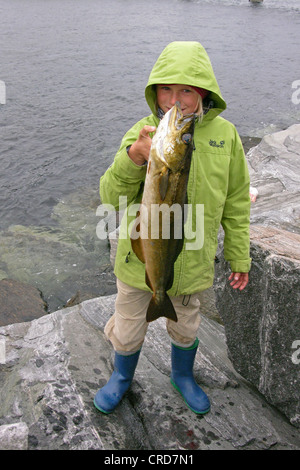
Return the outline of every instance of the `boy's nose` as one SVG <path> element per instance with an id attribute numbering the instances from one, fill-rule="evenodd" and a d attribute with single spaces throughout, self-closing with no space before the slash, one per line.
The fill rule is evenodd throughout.
<path id="1" fill-rule="evenodd" d="M 179 102 L 179 94 L 176 92 L 174 90 L 171 96 L 170 103 L 173 107 L 178 100 Z"/>

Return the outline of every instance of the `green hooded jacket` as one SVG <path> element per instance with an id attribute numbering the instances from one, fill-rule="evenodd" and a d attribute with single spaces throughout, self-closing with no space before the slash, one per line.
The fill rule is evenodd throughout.
<path id="1" fill-rule="evenodd" d="M 119 196 L 126 196 L 128 207 L 122 220 L 115 263 L 115 276 L 129 285 L 145 290 L 150 290 L 145 282 L 145 265 L 138 260 L 131 247 L 129 226 L 135 218 L 137 205 L 141 200 L 147 165 L 138 166 L 128 157 L 127 148 L 137 140 L 140 131 L 145 125 L 158 126 L 155 84 L 183 84 L 202 88 L 211 91 L 206 99 L 209 104 L 202 121 L 196 123 L 194 136 L 195 148 L 192 158 L 187 191 L 188 203 L 193 206 L 192 217 L 189 223 L 194 236 L 190 233 L 174 266 L 174 281 L 168 295 L 192 294 L 206 289 L 212 285 L 214 277 L 214 263 L 218 240 L 218 232 L 221 223 L 224 230 L 224 257 L 230 263 L 232 272 L 248 272 L 250 268 L 249 248 L 250 202 L 248 169 L 241 141 L 233 124 L 218 115 L 227 107 L 222 97 L 208 56 L 202 45 L 197 42 L 173 42 L 166 47 L 159 57 L 151 72 L 145 91 L 145 96 L 152 113 L 135 124 L 125 135 L 113 162 L 100 180 L 100 196 L 103 204 L 110 204 L 117 210 L 122 209 L 119 205 Z M 202 220 L 201 226 L 197 225 L 197 221 Z"/>

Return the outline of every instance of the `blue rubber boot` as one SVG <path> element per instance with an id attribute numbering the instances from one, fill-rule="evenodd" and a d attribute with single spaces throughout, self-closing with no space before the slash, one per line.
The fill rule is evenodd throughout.
<path id="1" fill-rule="evenodd" d="M 195 413 L 200 414 L 206 414 L 210 409 L 210 403 L 209 399 L 205 393 L 195 381 L 193 373 L 193 367 L 199 341 L 197 338 L 194 344 L 189 348 L 181 348 L 172 344 L 172 350 L 171 357 L 172 363 L 171 382 L 177 391 L 179 391 L 188 407 Z"/>
<path id="2" fill-rule="evenodd" d="M 94 401 L 94 406 L 100 411 L 106 414 L 111 413 L 121 401 L 125 393 L 129 388 L 131 384 L 138 361 L 140 353 L 140 350 L 130 355 L 122 355 L 116 352 L 115 353 L 114 371 L 107 384 L 100 389 L 95 396 Z"/>

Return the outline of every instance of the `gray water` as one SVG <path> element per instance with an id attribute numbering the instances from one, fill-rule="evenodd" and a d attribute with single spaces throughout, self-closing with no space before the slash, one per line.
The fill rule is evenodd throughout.
<path id="1" fill-rule="evenodd" d="M 0 104 L 0 278 L 9 277 L 32 283 L 42 291 L 52 310 L 61 307 L 78 289 L 88 296 L 109 293 L 115 288 L 109 262 L 108 243 L 96 237 L 99 178 L 112 161 L 124 133 L 134 123 L 149 112 L 144 99 L 144 88 L 151 69 L 161 50 L 170 42 L 176 40 L 197 40 L 205 46 L 210 56 L 220 88 L 228 107 L 223 116 L 234 123 L 242 136 L 259 137 L 299 122 L 300 106 L 292 101 L 292 84 L 300 78 L 300 0 L 264 0 L 263 4 L 253 5 L 247 0 L 109 0 L 0 0 L 0 78 L 6 89 L 6 104 Z"/>

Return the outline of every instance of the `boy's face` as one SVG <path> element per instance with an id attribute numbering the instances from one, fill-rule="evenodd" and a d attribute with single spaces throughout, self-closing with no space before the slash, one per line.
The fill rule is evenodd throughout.
<path id="1" fill-rule="evenodd" d="M 176 84 L 174 85 L 157 85 L 157 98 L 158 106 L 166 113 L 174 106 L 177 101 L 180 103 L 181 110 L 184 115 L 194 113 L 198 110 L 200 96 L 192 87 L 185 85 Z"/>

